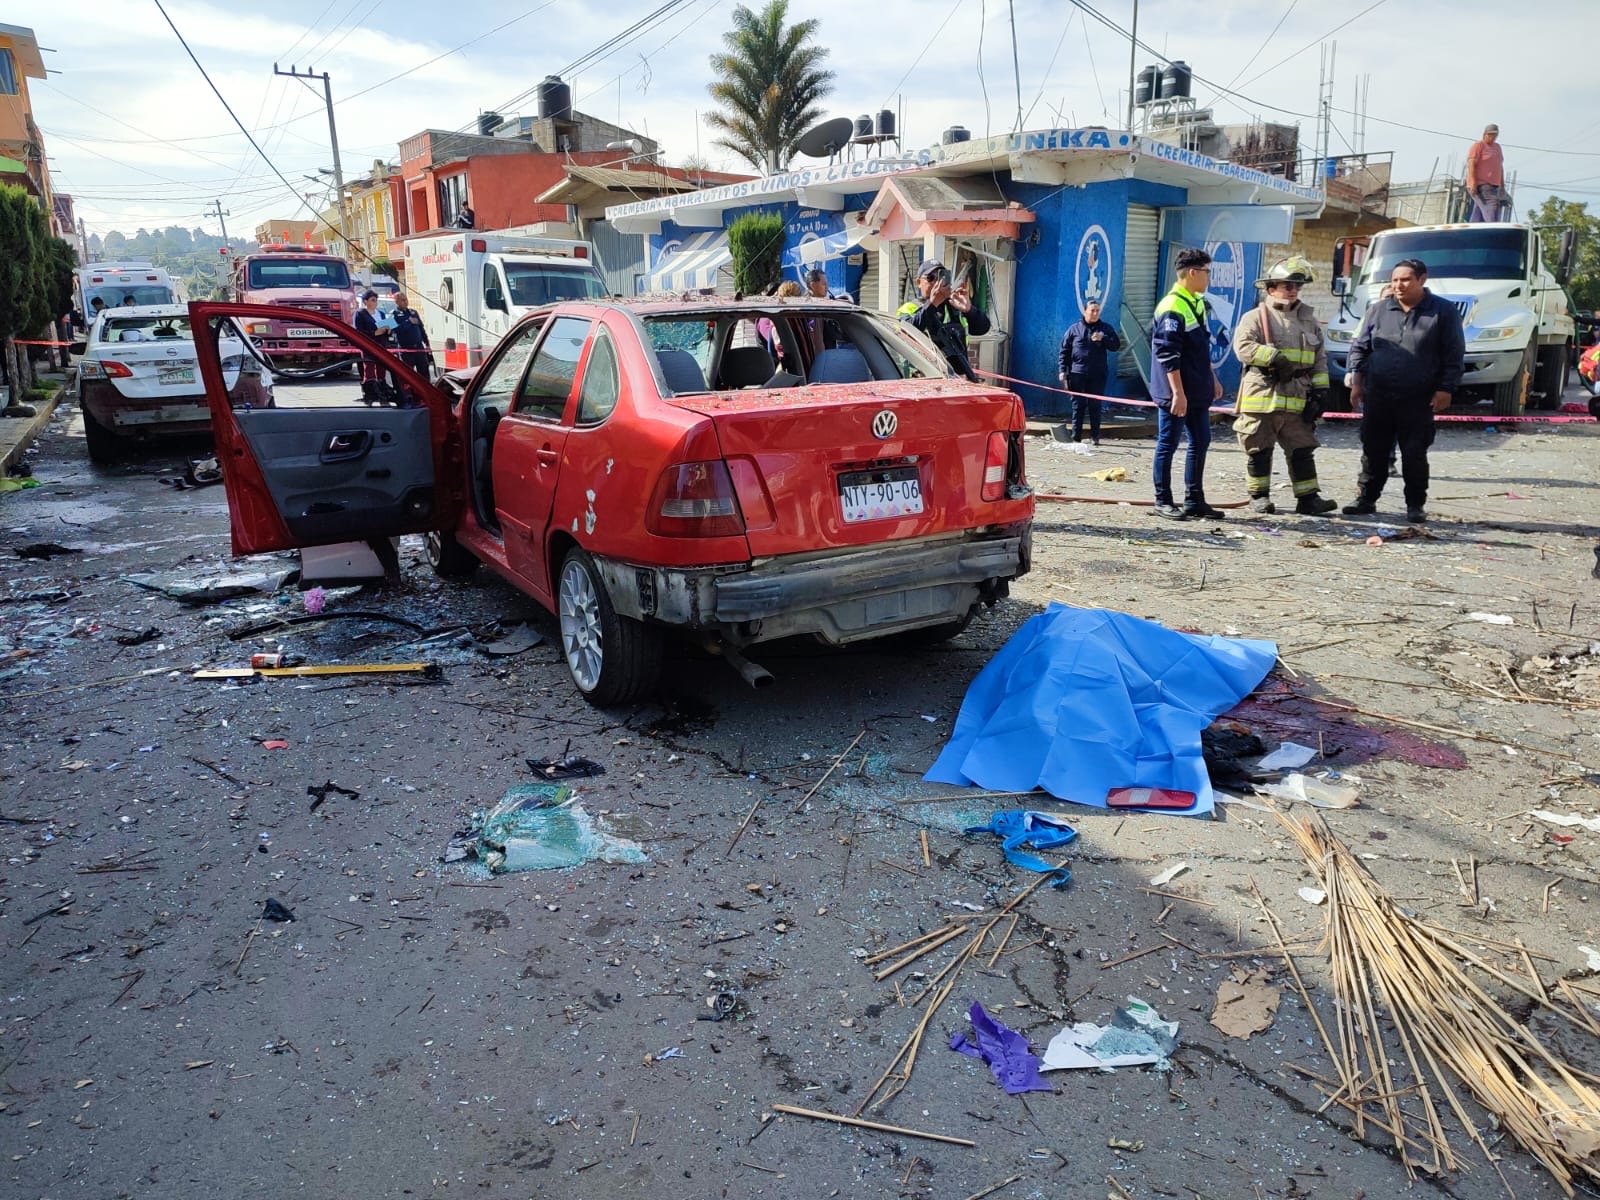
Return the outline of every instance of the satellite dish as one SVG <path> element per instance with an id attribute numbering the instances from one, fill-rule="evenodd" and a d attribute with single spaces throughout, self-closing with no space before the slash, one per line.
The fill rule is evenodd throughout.
<path id="1" fill-rule="evenodd" d="M 805 132 L 796 143 L 799 154 L 816 158 L 830 157 L 849 144 L 855 127 L 852 120 L 846 116 L 825 121 Z"/>

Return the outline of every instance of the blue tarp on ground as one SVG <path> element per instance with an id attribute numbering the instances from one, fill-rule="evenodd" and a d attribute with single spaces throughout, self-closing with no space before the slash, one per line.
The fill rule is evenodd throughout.
<path id="1" fill-rule="evenodd" d="M 1185 815 L 1209 813 L 1215 804 L 1201 749 L 1200 731 L 1243 699 L 1264 679 L 1278 657 L 1274 642 L 1177 633 L 1129 614 L 1053 605 L 1020 628 L 968 688 L 949 743 L 925 778 L 930 781 L 1014 792 L 1042 788 L 1061 800 L 1106 808 L 1109 791 L 1123 787 L 1193 791 L 1198 801 Z"/>

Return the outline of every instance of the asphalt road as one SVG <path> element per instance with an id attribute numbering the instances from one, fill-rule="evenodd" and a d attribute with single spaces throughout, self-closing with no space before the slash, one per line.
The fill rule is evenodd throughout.
<path id="1" fill-rule="evenodd" d="M 1452 1125 L 1459 1168 L 1414 1184 L 1381 1132 L 1357 1137 L 1304 1073 L 1335 1073 L 1249 889 L 1278 916 L 1325 1022 L 1332 1014 L 1319 911 L 1297 895 L 1312 877 L 1274 816 L 1234 807 L 1214 822 L 1058 807 L 1078 829 L 1069 888 L 1031 893 L 1003 949 L 989 941 L 930 1023 L 906 1089 L 865 1117 L 976 1143 L 967 1147 L 775 1114 L 774 1103 L 854 1114 L 924 1015 L 912 999 L 950 958 L 944 949 L 879 982 L 862 960 L 959 919 L 989 920 L 1033 881 L 960 826 L 1016 799 L 906 802 L 952 792 L 921 782 L 974 675 L 1020 624 L 1050 602 L 1117 608 L 1179 627 L 1277 640 L 1286 683 L 1446 733 L 1369 718 L 1382 743 L 1368 760 L 1330 759 L 1362 779 L 1361 806 L 1327 818 L 1396 899 L 1466 936 L 1506 972 L 1522 970 L 1510 944 L 1523 938 L 1546 979 L 1592 980 L 1599 834 L 1544 824 L 1528 810 L 1596 811 L 1599 583 L 1588 575 L 1600 520 L 1600 428 L 1441 429 L 1428 537 L 1366 542 L 1394 532 L 1399 495 L 1387 495 L 1388 523 L 1278 517 L 1171 526 L 1117 500 L 1148 498 L 1148 442 L 1113 442 L 1090 454 L 1034 440 L 1028 466 L 1037 488 L 1113 501 L 1040 505 L 1035 570 L 991 617 L 932 653 L 782 646 L 754 655 L 778 681 L 753 692 L 720 663 L 683 650 L 651 704 L 599 713 L 574 698 L 544 613 L 486 573 L 461 583 L 433 580 L 410 539 L 399 592 L 333 595 L 328 611 L 377 613 L 229 637 L 254 622 L 305 615 L 294 589 L 192 607 L 125 581 L 143 571 L 203 577 L 230 569 L 221 489 L 178 492 L 160 483 L 195 446 L 162 447 L 111 471 L 91 468 L 69 405 L 35 455 L 40 488 L 0 497 L 0 780 L 0 1179 L 11 1196 L 973 1197 L 1118 1196 L 1240 1197 L 1556 1196 L 1560 1191 L 1530 1158 L 1500 1141 L 1494 1166 Z M 453 835 L 532 774 L 525 760 L 572 752 L 601 762 L 607 774 L 574 783 L 586 809 L 641 846 L 647 861 L 498 876 L 441 860 Z M 1054 1091 L 1008 1097 L 981 1063 L 945 1048 L 977 1001 L 1040 1048 L 1071 1021 L 1105 1021 L 1132 994 L 1181 1024 L 1172 1070 L 1049 1074 Z M 317 662 L 434 661 L 442 676 L 202 681 L 190 672 L 279 648 Z M 1282 995 L 1270 1028 L 1242 1041 L 1208 1023 L 1220 983 L 1259 966 Z M 1600 1073 L 1595 1039 L 1523 1005 L 1518 1012 L 1580 1068 Z M 1352 429 L 1333 427 L 1320 460 L 1327 492 L 1348 501 L 1355 469 Z M 1236 498 L 1243 458 L 1219 429 L 1210 498 Z M 491 659 L 479 647 L 521 621 L 547 639 L 521 655 Z M 1344 713 L 1325 722 L 1328 745 L 1359 740 Z M 698 1020 L 724 991 L 738 1000 L 728 1020 Z M 268 897 L 294 910 L 292 924 L 261 919 Z M 38 542 L 70 551 L 42 560 L 13 553 Z M 1189 869 L 1152 892 L 1154 876 L 1182 861 Z M 1120 465 L 1125 484 L 1086 477 Z"/>

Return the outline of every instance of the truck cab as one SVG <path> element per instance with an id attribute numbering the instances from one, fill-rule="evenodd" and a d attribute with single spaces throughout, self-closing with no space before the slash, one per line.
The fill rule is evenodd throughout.
<path id="1" fill-rule="evenodd" d="M 1489 394 L 1496 416 L 1519 416 L 1527 406 L 1557 409 L 1573 363 L 1576 327 L 1565 285 L 1575 248 L 1571 235 L 1518 223 L 1476 223 L 1410 227 L 1337 242 L 1332 277 L 1340 308 L 1326 328 L 1330 377 L 1336 387 L 1343 387 L 1349 348 L 1370 305 L 1381 296 L 1394 267 L 1404 259 L 1418 259 L 1427 266 L 1427 287 L 1435 295 L 1453 304 L 1461 315 L 1466 344 L 1462 389 Z M 1556 271 L 1544 265 L 1545 239 L 1553 234 L 1561 238 Z"/>
<path id="2" fill-rule="evenodd" d="M 595 264 L 592 246 L 587 242 L 509 234 L 493 231 L 464 231 L 409 239 L 406 244 L 407 275 L 433 351 L 445 371 L 475 367 L 525 314 L 560 301 L 601 298 L 607 295 L 605 282 Z"/>
<path id="3" fill-rule="evenodd" d="M 322 313 L 337 318 L 344 326 L 352 324 L 358 304 L 356 286 L 345 258 L 328 253 L 322 244 L 296 245 L 282 243 L 263 245 L 258 252 L 240 257 L 233 267 L 232 298 L 237 302 Z M 291 310 L 281 319 L 254 321 L 247 331 L 274 366 L 319 374 L 350 366 L 358 361 L 358 352 L 348 340 L 329 337 L 325 328 L 296 320 Z"/>

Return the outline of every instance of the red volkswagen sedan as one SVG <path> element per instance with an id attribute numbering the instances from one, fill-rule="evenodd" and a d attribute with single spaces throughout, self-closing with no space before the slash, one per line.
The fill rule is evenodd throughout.
<path id="1" fill-rule="evenodd" d="M 431 385 L 383 347 L 361 344 L 385 378 L 392 406 L 365 407 L 355 384 L 310 406 L 252 407 L 227 386 L 220 351 L 265 313 L 255 306 L 199 303 L 190 306 L 230 510 L 235 555 L 417 532 L 428 534 L 429 559 L 440 575 L 464 575 L 484 563 L 557 616 L 565 659 L 579 692 L 597 706 L 632 700 L 651 686 L 660 667 L 663 634 L 689 633 L 721 653 L 754 684 L 771 678 L 742 654 L 757 642 L 808 634 L 835 645 L 894 635 L 932 641 L 960 633 L 978 604 L 993 604 L 1028 567 L 1034 500 L 1024 477 L 1022 402 L 1010 392 L 950 377 L 941 356 L 920 334 L 893 320 L 836 301 L 772 300 L 565 302 L 531 314 L 512 328 L 462 390 Z"/>

